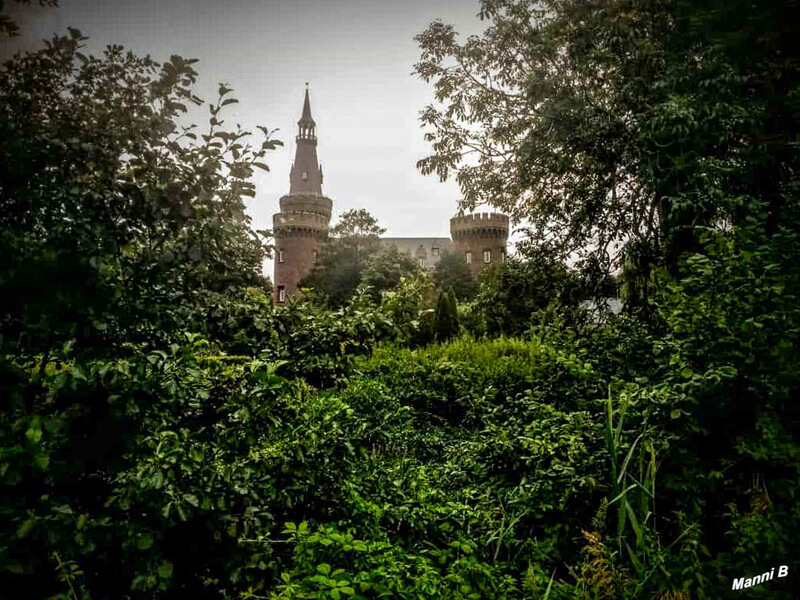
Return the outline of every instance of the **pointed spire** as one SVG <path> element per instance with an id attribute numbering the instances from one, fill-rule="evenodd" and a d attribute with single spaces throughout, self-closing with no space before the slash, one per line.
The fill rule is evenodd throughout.
<path id="1" fill-rule="evenodd" d="M 298 122 L 298 125 L 309 124 L 312 126 L 315 126 L 315 122 L 312 117 L 311 114 L 308 82 L 306 82 L 306 86 L 304 104 L 301 118 Z"/>
<path id="2" fill-rule="evenodd" d="M 322 173 L 318 162 L 316 150 L 317 142 L 315 127 L 315 123 L 311 115 L 308 83 L 306 83 L 305 99 L 301 118 L 298 122 L 299 131 L 296 140 L 297 144 L 294 163 L 290 173 L 290 194 L 304 194 L 321 195 Z"/>

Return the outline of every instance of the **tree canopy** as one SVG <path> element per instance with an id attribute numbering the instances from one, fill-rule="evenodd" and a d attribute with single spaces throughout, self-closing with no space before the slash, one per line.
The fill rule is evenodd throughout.
<path id="1" fill-rule="evenodd" d="M 461 256 L 453 252 L 445 251 L 440 257 L 439 261 L 436 265 L 434 272 L 434 279 L 439 287 L 443 290 L 453 289 L 455 295 L 458 300 L 466 300 L 473 297 L 477 288 L 475 280 L 472 275 L 469 267 Z"/>
<path id="2" fill-rule="evenodd" d="M 381 293 L 396 288 L 404 277 L 411 277 L 421 269 L 409 253 L 402 251 L 392 244 L 382 244 L 365 259 L 361 282 L 371 290 L 375 298 L 380 298 Z"/>
<path id="3" fill-rule="evenodd" d="M 420 115 L 434 152 L 419 162 L 421 172 L 456 177 L 463 193 L 462 208 L 469 209 L 488 203 L 531 225 L 532 240 L 561 255 L 592 252 L 605 264 L 622 261 L 619 245 L 647 240 L 655 253 L 671 262 L 696 243 L 695 229 L 761 215 L 777 224 L 788 194 L 797 193 L 791 181 L 797 166 L 798 117 L 795 100 L 800 91 L 796 74 L 800 51 L 791 24 L 799 17 L 796 3 L 775 1 L 753 5 L 739 0 L 727 3 L 651 0 L 633 5 L 623 2 L 481 0 L 480 18 L 489 22 L 484 34 L 458 42 L 455 28 L 438 20 L 416 38 L 422 51 L 414 73 L 433 84 L 437 103 L 429 105 Z"/>
<path id="4" fill-rule="evenodd" d="M 321 246 L 318 256 L 311 270 L 299 283 L 300 288 L 313 288 L 316 294 L 331 306 L 341 306 L 351 297 L 362 280 L 363 274 L 367 259 L 378 250 L 380 243 L 380 236 L 386 230 L 378 226 L 377 220 L 365 209 L 357 209 L 343 212 L 337 223 L 330 228 L 327 241 Z"/>
<path id="5" fill-rule="evenodd" d="M 229 288 L 265 284 L 260 271 L 267 249 L 263 237 L 251 230 L 242 199 L 255 194 L 250 178 L 254 168 L 268 168 L 262 161 L 267 151 L 279 145 L 262 126 L 266 139 L 252 146 L 247 131 L 223 128 L 223 108 L 236 102 L 227 86 L 220 84 L 218 101 L 208 106 L 211 114 L 208 130 L 198 138 L 194 125 L 180 124 L 188 103 L 203 104 L 191 91 L 197 75 L 192 66 L 196 61 L 174 56 L 163 65 L 110 45 L 101 58 L 81 54 L 83 36 L 73 28 L 68 37 L 53 37 L 42 51 L 16 56 L 0 68 L 0 274 L 0 318 L 3 324 L 2 345 L 18 345 L 39 351 L 68 339 L 116 342 L 132 337 L 156 337 L 186 321 L 185 307 L 193 306 L 202 291 L 223 292 Z"/>

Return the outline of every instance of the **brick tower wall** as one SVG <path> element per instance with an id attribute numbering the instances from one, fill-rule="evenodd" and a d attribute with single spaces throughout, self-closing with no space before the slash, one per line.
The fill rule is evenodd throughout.
<path id="1" fill-rule="evenodd" d="M 324 196 L 290 195 L 280 199 L 281 211 L 273 216 L 273 228 L 275 240 L 274 273 L 274 300 L 276 304 L 282 304 L 279 292 L 283 289 L 287 298 L 298 293 L 298 283 L 312 268 L 316 252 L 321 244 L 326 239 L 331 213 L 332 201 Z"/>
<path id="2" fill-rule="evenodd" d="M 450 221 L 450 231 L 456 253 L 466 261 L 468 253 L 472 254 L 469 266 L 473 277 L 477 277 L 483 268 L 505 260 L 509 227 L 509 220 L 507 216 L 496 213 L 478 213 L 474 214 L 454 217 Z M 488 256 L 489 262 L 485 261 L 485 251 L 489 252 Z"/>

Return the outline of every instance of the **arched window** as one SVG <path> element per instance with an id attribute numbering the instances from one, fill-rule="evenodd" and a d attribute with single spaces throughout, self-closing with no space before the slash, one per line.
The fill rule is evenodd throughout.
<path id="1" fill-rule="evenodd" d="M 465 255 L 465 260 L 467 264 L 472 264 L 472 253 L 471 251 L 467 251 Z"/>

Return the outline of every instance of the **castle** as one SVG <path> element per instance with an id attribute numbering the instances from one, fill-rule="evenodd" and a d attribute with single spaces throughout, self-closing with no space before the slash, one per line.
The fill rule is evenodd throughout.
<path id="1" fill-rule="evenodd" d="M 290 296 L 298 292 L 297 284 L 311 269 L 320 246 L 326 239 L 332 212 L 332 200 L 322 193 L 323 172 L 318 160 L 317 151 L 316 122 L 312 119 L 308 88 L 306 89 L 301 118 L 298 122 L 295 159 L 291 168 L 289 193 L 280 198 L 280 212 L 273 215 L 273 230 L 275 242 L 274 299 L 276 304 L 284 304 Z M 450 238 L 412 238 L 384 237 L 381 242 L 394 245 L 416 258 L 420 266 L 427 269 L 434 268 L 445 251 L 454 252 L 463 257 L 475 277 L 484 266 L 505 260 L 509 225 L 508 217 L 496 212 L 453 216 L 450 220 Z"/>

